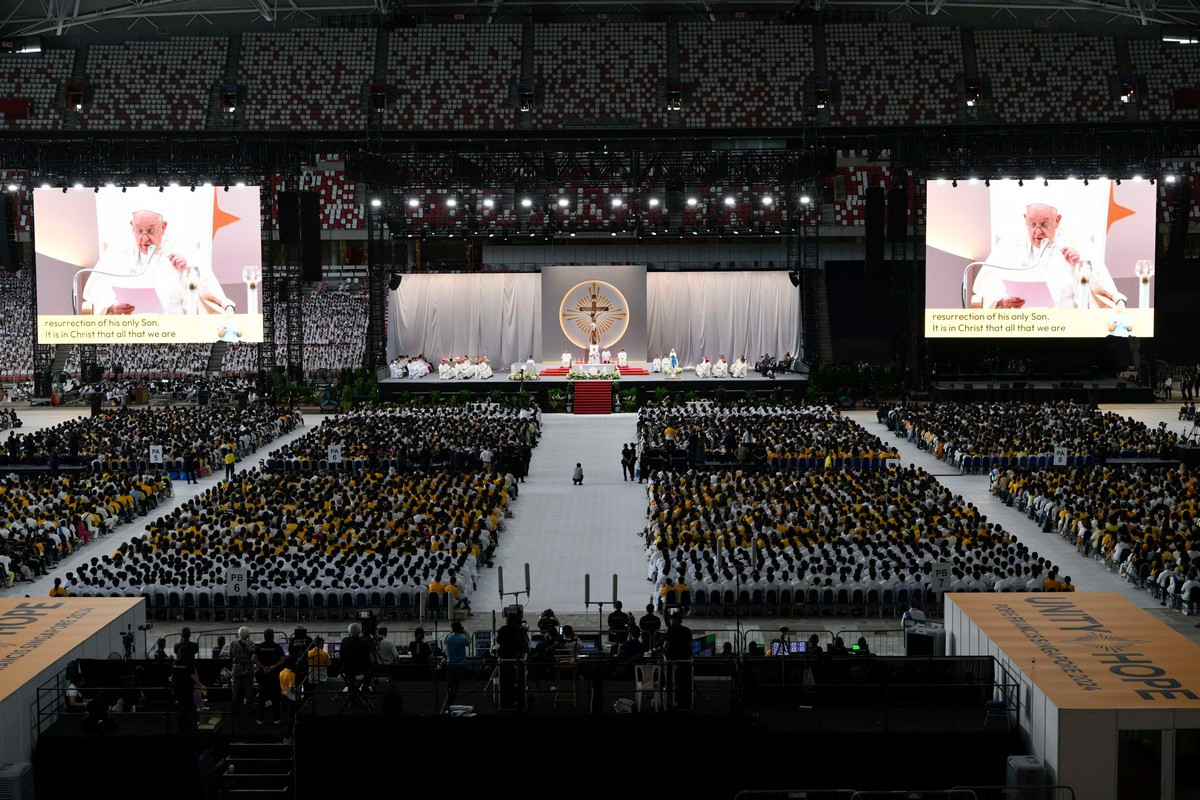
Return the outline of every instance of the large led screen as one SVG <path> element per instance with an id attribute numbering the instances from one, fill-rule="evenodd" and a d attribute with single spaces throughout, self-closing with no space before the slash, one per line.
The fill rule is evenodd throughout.
<path id="1" fill-rule="evenodd" d="M 262 342 L 260 208 L 258 187 L 171 187 L 167 188 L 125 187 L 58 189 L 46 188 L 34 190 L 35 251 L 38 341 L 44 344 Z"/>
<path id="2" fill-rule="evenodd" d="M 927 185 L 927 209 L 925 331 L 927 337 L 1001 338 L 1153 336 L 1153 319 L 1156 188 L 1148 180 L 1031 180 L 990 180 L 930 181 Z"/>

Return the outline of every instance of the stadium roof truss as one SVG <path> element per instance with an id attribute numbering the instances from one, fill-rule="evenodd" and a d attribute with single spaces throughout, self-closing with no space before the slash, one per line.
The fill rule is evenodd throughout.
<path id="1" fill-rule="evenodd" d="M 322 17 L 378 17 L 380 22 L 399 17 L 404 25 L 436 20 L 513 21 L 558 16 L 600 20 L 636 18 L 639 14 L 672 15 L 705 19 L 800 19 L 817 12 L 859 12 L 884 15 L 894 20 L 922 19 L 960 25 L 1006 22 L 1034 25 L 1075 24 L 1126 26 L 1200 26 L 1200 0 L 839 0 L 730 0 L 614 2 L 610 0 L 13 0 L 9 11 L 0 13 L 0 33 L 6 36 L 41 36 L 104 31 L 165 29 L 172 33 L 203 26 L 244 24 L 289 26 L 311 24 Z"/>

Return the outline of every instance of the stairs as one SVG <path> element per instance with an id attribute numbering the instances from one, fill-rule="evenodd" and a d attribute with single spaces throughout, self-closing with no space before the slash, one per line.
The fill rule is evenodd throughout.
<path id="1" fill-rule="evenodd" d="M 612 414 L 612 381 L 589 380 L 588 381 L 578 381 L 574 383 L 574 400 L 573 409 L 575 415 L 592 414 Z"/>
<path id="2" fill-rule="evenodd" d="M 206 373 L 219 375 L 222 369 L 223 360 L 229 348 L 229 343 L 222 341 L 217 341 L 212 345 L 208 362 L 206 368 Z"/>
<path id="3" fill-rule="evenodd" d="M 241 49 L 241 33 L 233 33 L 228 40 L 225 66 L 221 82 L 213 86 L 210 94 L 207 126 L 209 130 L 230 129 L 242 129 L 245 115 L 244 89 L 239 86 L 237 101 L 234 112 L 230 114 L 224 111 L 220 101 L 222 84 L 238 84 L 238 78 Z"/>
<path id="4" fill-rule="evenodd" d="M 294 745 L 272 741 L 242 741 L 230 743 L 229 762 L 234 768 L 232 777 L 237 787 L 223 795 L 229 798 L 243 798 L 247 800 L 258 800 L 262 798 L 290 798 L 294 796 Z"/>
<path id="5" fill-rule="evenodd" d="M 76 50 L 72 72 L 67 85 L 74 84 L 86 86 L 87 75 L 86 70 L 88 51 L 88 46 L 79 46 Z M 81 115 L 74 107 L 66 102 L 66 85 L 62 91 L 62 99 L 64 110 L 62 130 L 80 130 Z M 87 97 L 87 92 L 85 88 L 85 102 Z"/>
<path id="6" fill-rule="evenodd" d="M 51 368 L 51 376 L 57 376 L 65 369 L 69 355 L 74 346 L 72 345 L 55 345 L 55 353 Z"/>

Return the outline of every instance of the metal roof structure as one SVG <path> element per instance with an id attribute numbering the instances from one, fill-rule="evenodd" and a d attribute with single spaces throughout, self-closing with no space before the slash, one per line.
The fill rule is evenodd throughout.
<path id="1" fill-rule="evenodd" d="M 409 25 L 439 21 L 517 21 L 562 18 L 604 20 L 633 19 L 648 15 L 717 20 L 742 19 L 804 19 L 823 14 L 860 13 L 962 26 L 997 24 L 1122 26 L 1145 31 L 1149 26 L 1200 27 L 1200 0 L 869 0 L 713 0 L 694 2 L 579 0 L 10 0 L 9 9 L 0 12 L 0 35 L 11 37 L 60 36 L 67 34 L 161 31 L 180 33 L 217 25 L 273 25 L 284 27 L 319 23 L 323 17 L 377 19 L 380 24 Z"/>

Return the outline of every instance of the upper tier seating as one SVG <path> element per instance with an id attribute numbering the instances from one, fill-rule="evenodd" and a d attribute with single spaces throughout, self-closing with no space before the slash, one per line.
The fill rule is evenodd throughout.
<path id="1" fill-rule="evenodd" d="M 110 46 L 94 46 L 89 49 L 87 59 L 87 78 L 92 92 L 80 116 L 80 127 L 92 129 L 148 129 L 199 130 L 205 128 L 210 98 L 224 71 L 228 41 L 225 37 L 182 37 L 158 41 L 139 41 Z"/>
<path id="2" fill-rule="evenodd" d="M 1156 38 L 1152 40 L 1129 40 L 1130 58 L 1136 74 L 1145 78 L 1147 96 L 1139 99 L 1149 118 L 1156 120 L 1194 120 L 1200 118 L 1200 111 L 1193 109 L 1176 109 L 1174 102 L 1174 90 L 1200 88 L 1200 54 L 1194 46 L 1171 45 Z"/>
<path id="3" fill-rule="evenodd" d="M 246 86 L 245 126 L 252 129 L 365 129 L 367 119 L 365 100 L 373 72 L 375 55 L 374 30 L 316 29 L 277 33 L 247 33 L 243 39 L 239 81 Z"/>
<path id="4" fill-rule="evenodd" d="M 662 127 L 666 122 L 665 104 L 659 96 L 666 77 L 666 25 L 659 23 L 638 23 L 598 27 L 561 24 L 542 25 L 535 28 L 535 81 L 543 93 L 542 105 L 533 110 L 534 127 L 559 128 L 577 119 L 600 120 L 631 118 L 642 127 Z"/>
<path id="5" fill-rule="evenodd" d="M 28 101 L 27 118 L 13 119 L 0 115 L 0 129 L 58 130 L 62 127 L 63 111 L 61 93 L 70 76 L 75 56 L 75 50 L 48 50 L 38 54 L 0 55 L 0 98 L 24 99 Z"/>
<path id="6" fill-rule="evenodd" d="M 997 120 L 1012 123 L 1114 122 L 1122 116 L 1111 83 L 1117 73 L 1115 50 L 1111 39 L 1061 32 L 1051 34 L 1012 30 L 983 30 L 975 33 L 979 73 L 990 81 L 991 97 L 989 108 Z"/>
<path id="7" fill-rule="evenodd" d="M 685 23 L 679 25 L 680 78 L 685 90 L 683 124 L 690 127 L 760 126 L 779 127 L 803 124 L 807 116 L 804 96 L 813 72 L 811 26 L 751 22 Z"/>
<path id="8" fill-rule="evenodd" d="M 384 126 L 420 130 L 436 127 L 456 129 L 516 128 L 520 119 L 514 94 L 521 77 L 521 25 L 443 25 L 394 31 L 390 36 L 387 76 L 389 90 L 395 92 L 384 115 Z"/>
<path id="9" fill-rule="evenodd" d="M 862 126 L 876 125 L 953 124 L 958 118 L 958 88 L 963 72 L 960 31 L 954 28 L 914 26 L 892 23 L 826 25 L 825 32 L 829 73 L 837 79 L 837 98 L 831 107 L 831 117 L 835 124 Z"/>

